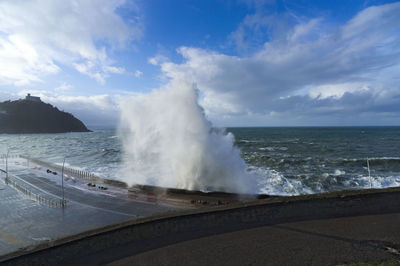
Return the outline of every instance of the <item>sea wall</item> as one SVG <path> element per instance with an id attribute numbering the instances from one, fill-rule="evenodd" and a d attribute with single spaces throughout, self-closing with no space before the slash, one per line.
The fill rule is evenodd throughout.
<path id="1" fill-rule="evenodd" d="M 341 192 L 302 196 L 267 199 L 233 205 L 188 211 L 177 213 L 169 213 L 165 215 L 130 221 L 86 232 L 65 238 L 49 242 L 10 254 L 0 259 L 0 262 L 11 265 L 19 265 L 73 263 L 104 263 L 120 258 L 167 245 L 210 235 L 218 234 L 260 226 L 307 220 L 364 215 L 374 215 L 388 213 L 395 213 L 400 211 L 400 188 L 392 188 L 391 189 Z M 104 255 L 103 250 L 111 251 L 112 257 Z"/>

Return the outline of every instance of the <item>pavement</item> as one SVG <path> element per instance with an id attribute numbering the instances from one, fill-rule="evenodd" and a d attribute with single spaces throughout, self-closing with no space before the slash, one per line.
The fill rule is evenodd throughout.
<path id="1" fill-rule="evenodd" d="M 111 261 L 108 265 L 118 266 L 123 265 L 337 265 L 358 262 L 384 261 L 397 260 L 400 266 L 400 213 L 393 214 L 362 216 L 317 220 L 278 224 L 270 226 L 266 226 L 210 236 L 147 250 L 143 250 L 137 243 L 133 245 L 127 245 L 123 248 L 131 251 L 131 255 L 113 260 L 118 254 L 107 254 L 103 250 L 103 255 Z M 80 260 L 83 263 L 96 261 L 91 258 L 86 258 L 90 260 Z M 161 244 L 163 239 L 157 239 Z M 134 250 L 141 250 L 139 253 Z"/>
<path id="2" fill-rule="evenodd" d="M 85 181 L 66 181 L 64 193 L 67 203 L 67 208 L 52 208 L 30 198 L 3 182 L 4 178 L 0 178 L 0 263 L 9 253 L 21 254 L 17 259 L 4 262 L 14 265 L 31 263 L 32 259 L 54 261 L 60 256 L 60 261 L 77 265 L 97 264 L 120 265 L 334 265 L 358 262 L 400 260 L 400 219 L 398 191 L 390 190 L 351 196 L 353 192 L 325 195 L 271 200 L 207 209 L 190 211 L 182 216 L 179 211 L 186 208 L 155 202 L 144 202 L 122 196 L 116 187 L 103 192 L 87 186 Z M 31 191 L 49 199 L 61 199 L 62 193 L 59 175 L 47 174 L 44 168 L 28 168 L 18 163 L 11 169 L 13 181 L 25 186 L 29 184 Z M 87 248 L 88 252 L 75 253 L 81 247 Z M 371 215 L 354 215 L 354 211 L 364 212 Z M 243 226 L 236 226 L 236 221 L 243 221 Z M 68 243 L 71 235 L 79 237 Z M 40 245 L 46 249 L 34 250 Z M 114 242 L 122 245 L 105 245 Z M 56 242 L 63 237 L 66 241 Z M 29 250 L 36 251 L 30 255 Z"/>
<path id="3" fill-rule="evenodd" d="M 29 249 L 33 246 L 86 231 L 125 221 L 181 209 L 180 207 L 150 202 L 139 201 L 125 197 L 120 197 L 116 195 L 118 191 L 109 190 L 101 191 L 95 188 L 88 188 L 85 181 L 64 182 L 64 196 L 68 205 L 64 208 L 58 208 L 50 207 L 27 196 L 4 182 L 5 173 L 1 173 L 0 183 L 0 262 L 2 256 L 23 249 Z M 32 166 L 29 169 L 22 164 L 20 160 L 10 160 L 9 179 L 26 188 L 30 191 L 48 200 L 62 199 L 61 175 L 46 174 L 46 169 Z"/>

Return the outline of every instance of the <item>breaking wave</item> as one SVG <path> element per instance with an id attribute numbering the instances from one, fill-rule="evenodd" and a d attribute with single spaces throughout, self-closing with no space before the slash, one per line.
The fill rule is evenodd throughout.
<path id="1" fill-rule="evenodd" d="M 195 86 L 175 82 L 164 88 L 126 100 L 121 104 L 121 120 L 119 133 L 122 139 L 123 155 L 123 169 L 120 173 L 121 179 L 131 185 L 135 183 L 207 191 L 214 190 L 247 193 L 255 192 L 256 187 L 254 178 L 246 171 L 247 165 L 241 157 L 239 149 L 234 146 L 234 136 L 222 130 L 213 129 L 211 124 L 206 118 L 203 110 L 198 103 L 198 94 Z"/>

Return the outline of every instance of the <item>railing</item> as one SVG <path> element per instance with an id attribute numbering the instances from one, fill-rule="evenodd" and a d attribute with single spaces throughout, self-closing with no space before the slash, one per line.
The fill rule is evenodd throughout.
<path id="1" fill-rule="evenodd" d="M 68 174 L 74 177 L 75 177 L 89 181 L 101 183 L 111 185 L 122 188 L 126 188 L 129 186 L 124 182 L 116 180 L 107 179 L 97 176 L 94 174 L 90 172 L 75 169 L 67 167 L 64 167 L 64 173 Z M 52 163 L 43 161 L 35 158 L 27 157 L 29 156 L 20 155 L 20 158 L 23 158 L 36 164 L 56 170 L 61 172 L 62 170 L 62 166 L 57 164 Z"/>
<path id="2" fill-rule="evenodd" d="M 72 177 L 74 177 L 88 181 L 110 185 L 117 187 L 124 188 L 128 188 L 128 185 L 124 182 L 116 180 L 105 179 L 95 175 L 94 173 L 89 172 L 71 168 L 69 167 L 64 167 L 64 174 L 68 174 Z M 7 157 L 8 159 L 15 158 L 19 158 L 26 159 L 29 168 L 29 162 L 61 172 L 63 167 L 60 165 L 53 163 L 47 162 L 34 158 L 22 155 L 7 155 L 0 155 L 0 159 L 6 160 Z M 40 202 L 48 202 L 45 200 L 40 200 Z M 6 175 L 7 173 L 5 170 L 4 172 Z M 57 206 L 60 204 L 55 204 Z"/>
<path id="3" fill-rule="evenodd" d="M 0 159 L 6 159 L 6 158 L 10 159 L 15 158 L 20 158 L 21 156 L 17 154 L 8 155 L 7 157 L 7 154 L 1 154 L 0 157 Z"/>
<path id="4" fill-rule="evenodd" d="M 64 167 L 64 173 L 66 173 L 78 178 L 90 181 L 94 181 L 101 182 L 102 180 L 101 178 L 97 176 L 92 173 L 85 171 L 75 169 L 67 167 Z M 53 163 L 47 162 L 37 159 L 21 155 L 20 157 L 32 162 L 55 170 L 62 171 L 62 166 Z"/>
<path id="5" fill-rule="evenodd" d="M 41 204 L 46 205 L 53 208 L 65 208 L 66 206 L 67 201 L 66 200 L 56 199 L 49 199 L 43 196 L 32 191 L 26 187 L 12 180 L 11 181 L 10 175 L 7 179 L 7 177 L 3 177 L 2 173 L 0 176 L 1 176 L 6 184 L 10 185 L 23 194 L 31 199 L 35 200 Z M 0 172 L 4 173 L 8 173 L 4 170 L 0 168 Z"/>
<path id="6" fill-rule="evenodd" d="M 64 167 L 64 168 L 60 165 L 48 162 L 22 155 L 9 155 L 0 154 L 0 160 L 4 160 L 3 161 L 6 166 L 8 160 L 18 158 L 27 159 L 27 165 L 29 168 L 29 162 L 61 172 L 63 171 L 64 173 L 77 178 L 93 182 L 107 184 L 123 188 L 127 188 L 127 184 L 123 182 L 115 180 L 104 179 L 95 175 L 95 174 L 89 172 L 71 168 L 69 167 Z M 5 183 L 10 185 L 25 195 L 32 199 L 37 201 L 50 207 L 63 208 L 66 206 L 66 201 L 59 199 L 49 199 L 39 194 L 35 193 L 31 190 L 17 182 L 13 181 L 10 177 L 9 171 L 0 169 L 0 176 L 4 179 Z M 1 174 L 4 173 L 5 177 Z M 19 178 L 14 176 L 13 178 Z"/>

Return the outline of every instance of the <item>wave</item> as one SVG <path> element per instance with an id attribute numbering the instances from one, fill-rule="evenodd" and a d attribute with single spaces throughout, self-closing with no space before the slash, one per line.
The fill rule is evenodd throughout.
<path id="1" fill-rule="evenodd" d="M 311 194 L 314 192 L 309 188 L 303 184 L 301 180 L 288 178 L 278 171 L 269 168 L 249 166 L 248 171 L 256 178 L 258 193 L 263 194 L 289 196 L 304 194 Z"/>
<path id="2" fill-rule="evenodd" d="M 286 147 L 274 147 L 266 146 L 268 147 L 265 147 L 257 148 L 262 151 L 286 151 L 289 149 Z"/>
<path id="3" fill-rule="evenodd" d="M 199 190 L 215 190 L 248 193 L 254 193 L 253 180 L 246 171 L 247 165 L 240 156 L 240 150 L 234 145 L 234 139 L 233 135 L 222 130 L 213 129 L 211 124 L 206 118 L 203 110 L 198 103 L 198 94 L 194 87 L 184 83 L 174 83 L 164 88 L 126 100 L 121 106 L 121 119 L 120 132 L 123 148 L 124 170 L 119 173 L 122 179 L 130 185 L 135 184 L 147 184 L 160 186 Z"/>
<path id="4" fill-rule="evenodd" d="M 345 182 L 345 185 L 350 188 L 358 189 L 379 188 L 397 187 L 400 186 L 400 176 L 394 175 L 389 176 L 375 175 L 368 176 L 366 175 L 357 175 L 359 176 L 354 176 L 354 177 Z"/>
<path id="5" fill-rule="evenodd" d="M 359 189 L 378 188 L 396 187 L 400 186 L 400 175 L 388 175 L 370 174 L 372 175 L 348 173 L 345 170 L 337 169 L 329 173 L 323 173 L 311 172 L 307 174 L 302 174 L 298 173 L 293 175 L 286 175 L 276 170 L 266 167 L 249 166 L 248 171 L 250 172 L 256 177 L 258 189 L 258 193 L 264 194 L 288 196 L 306 194 L 311 194 L 335 191 Z"/>

